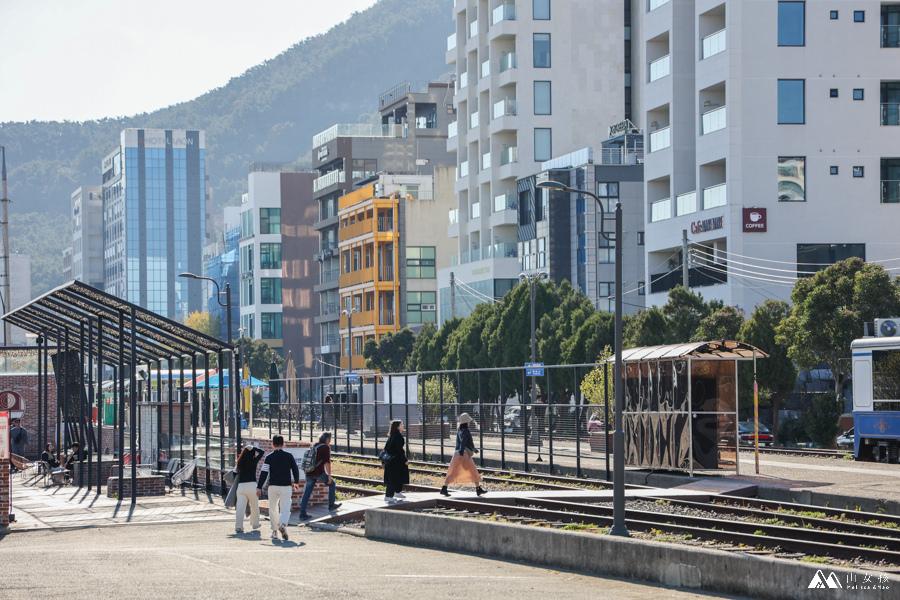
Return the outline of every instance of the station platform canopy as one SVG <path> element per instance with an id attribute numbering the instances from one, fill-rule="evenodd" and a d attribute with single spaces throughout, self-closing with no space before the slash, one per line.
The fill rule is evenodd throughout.
<path id="1" fill-rule="evenodd" d="M 730 360 L 751 360 L 755 358 L 765 358 L 769 355 L 749 344 L 730 340 L 710 341 L 647 347 L 631 348 L 622 352 L 623 362 L 636 362 L 652 360 L 665 360 L 685 358 L 693 358 L 709 360 L 721 359 Z"/>

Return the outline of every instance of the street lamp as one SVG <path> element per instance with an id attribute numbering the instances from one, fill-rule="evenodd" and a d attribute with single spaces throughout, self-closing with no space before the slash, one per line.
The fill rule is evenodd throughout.
<path id="1" fill-rule="evenodd" d="M 624 435 L 622 417 L 624 407 L 622 349 L 623 328 L 622 322 L 623 271 L 622 258 L 623 254 L 622 247 L 623 232 L 621 203 L 617 201 L 615 207 L 615 230 L 613 235 L 606 233 L 604 226 L 606 220 L 605 209 L 599 197 L 589 191 L 576 189 L 554 181 L 546 181 L 536 185 L 540 188 L 590 196 L 596 201 L 601 212 L 600 225 L 602 238 L 615 243 L 615 341 L 614 386 L 615 394 L 613 447 L 614 459 L 613 504 L 614 520 L 610 535 L 629 536 L 625 521 L 624 468 Z"/>
<path id="2" fill-rule="evenodd" d="M 218 282 L 212 278 L 198 275 L 188 272 L 181 272 L 178 277 L 209 281 L 213 283 L 216 289 L 216 300 L 218 304 L 226 309 L 226 324 L 227 338 L 226 342 L 230 344 L 232 340 L 231 299 L 230 294 L 230 282 L 225 282 L 225 292 L 220 291 Z M 231 427 L 236 424 L 235 417 L 233 392 L 234 386 L 232 381 L 232 394 L 229 395 L 229 413 L 233 421 Z M 237 445 L 240 449 L 240 425 L 237 428 Z M 234 364 L 232 364 L 230 369 L 232 379 L 234 376 Z M 231 362 L 236 363 L 233 350 L 231 356 Z M 225 297 L 225 303 L 223 304 L 220 298 L 224 293 Z M 220 372 L 220 377 L 224 377 L 224 372 Z"/>
<path id="3" fill-rule="evenodd" d="M 535 336 L 535 285 L 536 281 L 548 278 L 548 274 L 542 271 L 535 273 L 520 273 L 519 278 L 523 283 L 527 281 L 529 285 L 530 301 L 531 339 L 531 362 L 536 363 Z M 543 462 L 540 452 L 541 445 L 540 440 L 540 425 L 537 419 L 534 420 L 537 427 L 532 429 L 532 437 L 537 437 L 538 455 L 536 462 Z M 536 402 L 536 391 L 535 378 L 532 376 L 531 395 L 532 414 L 536 414 L 534 406 Z M 528 416 L 526 413 L 525 417 L 526 427 L 528 420 Z"/>

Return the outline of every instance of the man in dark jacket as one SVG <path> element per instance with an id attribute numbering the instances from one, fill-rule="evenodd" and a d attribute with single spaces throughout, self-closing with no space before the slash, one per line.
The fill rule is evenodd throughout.
<path id="1" fill-rule="evenodd" d="M 292 491 L 299 490 L 300 475 L 294 456 L 283 450 L 284 441 L 282 435 L 275 435 L 272 440 L 273 450 L 265 459 L 257 486 L 257 497 L 261 496 L 261 491 L 268 480 L 269 515 L 272 531 L 272 539 L 277 539 L 279 531 L 284 540 L 288 540 L 287 527 L 290 517 Z"/>
<path id="2" fill-rule="evenodd" d="M 320 482 L 329 485 L 329 510 L 335 510 L 341 505 L 335 502 L 336 486 L 331 476 L 331 457 L 330 450 L 331 432 L 323 432 L 319 438 L 319 442 L 316 446 L 317 451 L 315 468 L 306 473 L 306 483 L 301 503 L 299 519 L 309 519 L 306 509 L 316 482 Z"/>

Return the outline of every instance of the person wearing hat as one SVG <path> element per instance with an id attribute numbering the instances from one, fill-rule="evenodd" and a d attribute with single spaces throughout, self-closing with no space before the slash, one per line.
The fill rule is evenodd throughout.
<path id="1" fill-rule="evenodd" d="M 473 437 L 469 429 L 469 423 L 474 422 L 467 412 L 460 415 L 456 440 L 455 451 L 449 466 L 446 478 L 440 494 L 449 497 L 448 485 L 452 483 L 472 483 L 476 485 L 476 492 L 479 497 L 487 492 L 480 485 L 482 479 L 477 470 L 473 457 L 478 451 L 474 445 Z"/>

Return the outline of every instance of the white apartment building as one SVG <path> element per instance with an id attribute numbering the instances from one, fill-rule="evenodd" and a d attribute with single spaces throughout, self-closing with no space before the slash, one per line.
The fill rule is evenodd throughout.
<path id="1" fill-rule="evenodd" d="M 71 200 L 73 229 L 72 234 L 72 267 L 71 278 L 100 289 L 104 288 L 103 239 L 103 211 L 102 186 L 81 186 L 72 193 Z"/>
<path id="2" fill-rule="evenodd" d="M 447 40 L 447 63 L 457 72 L 454 101 L 459 119 L 451 125 L 447 149 L 456 153 L 458 206 L 450 212 L 448 235 L 459 247 L 450 267 L 438 272 L 440 319 L 468 315 L 477 303 L 502 295 L 517 283 L 522 268 L 518 254 L 518 243 L 534 237 L 534 223 L 522 230 L 517 213 L 528 208 L 518 206 L 517 180 L 540 172 L 542 162 L 589 146 L 606 137 L 610 125 L 631 118 L 630 28 L 631 6 L 620 0 L 456 0 L 453 11 L 455 31 Z M 460 295 L 461 288 L 471 292 L 464 300 Z M 451 294 L 451 276 L 454 280 L 455 294 Z"/>
<path id="3" fill-rule="evenodd" d="M 681 263 L 682 231 L 688 231 L 691 289 L 749 312 L 767 298 L 788 299 L 795 279 L 851 255 L 878 262 L 900 259 L 900 239 L 896 234 L 900 205 L 900 2 L 874 1 L 647 0 L 635 5 L 634 56 L 643 73 L 637 103 L 643 108 L 637 117 L 647 131 L 645 162 L 647 305 L 663 305 L 668 289 L 682 282 Z"/>

